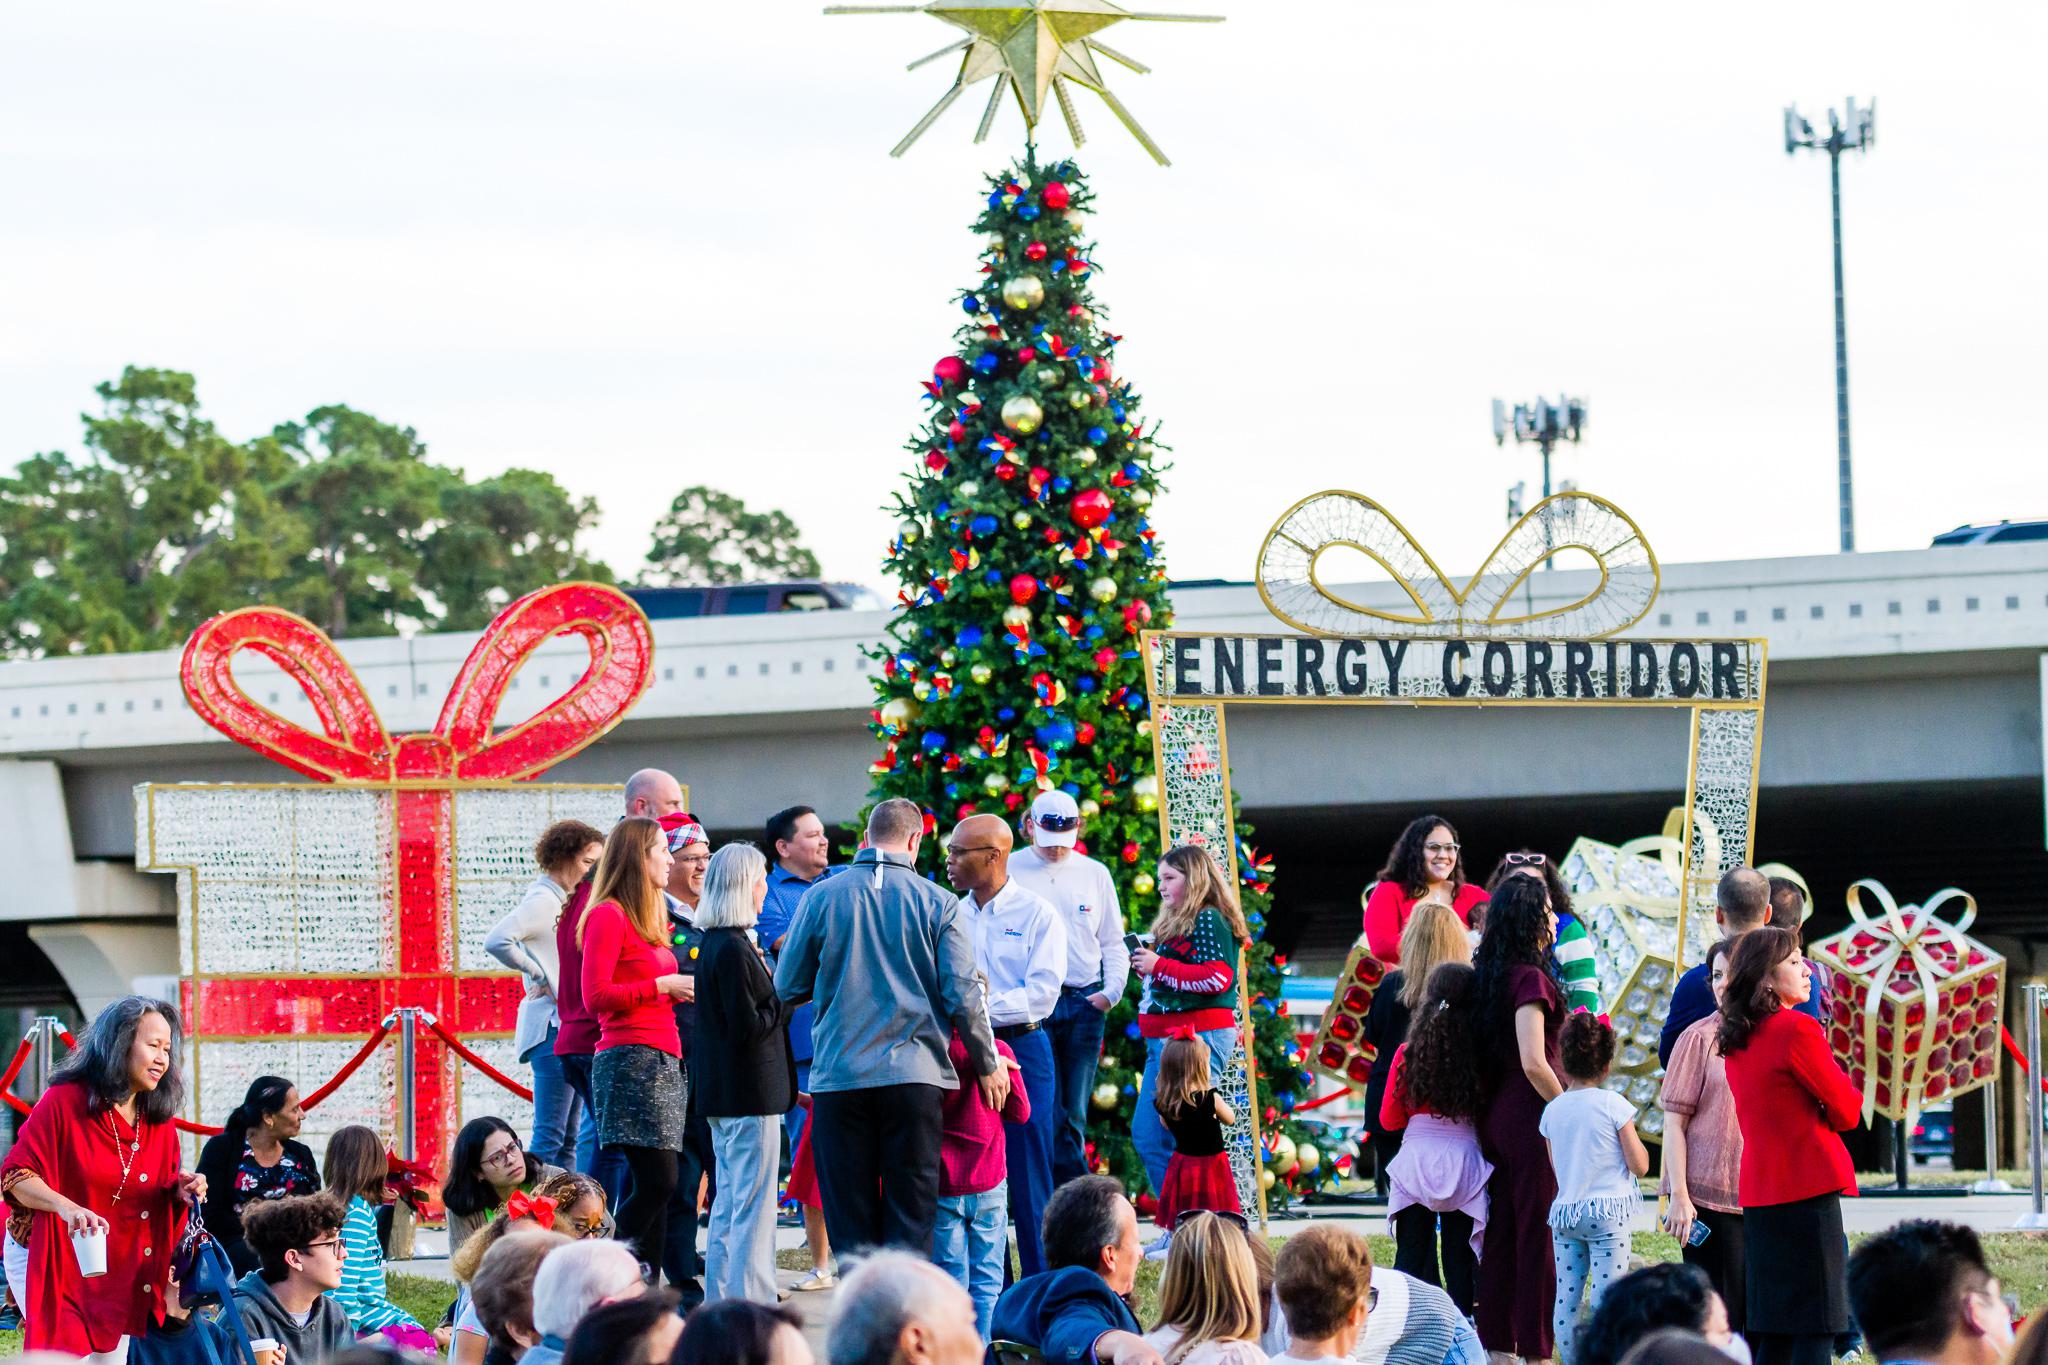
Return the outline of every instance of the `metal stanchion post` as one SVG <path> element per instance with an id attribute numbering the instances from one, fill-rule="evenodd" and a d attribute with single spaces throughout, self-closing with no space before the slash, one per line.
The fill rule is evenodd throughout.
<path id="1" fill-rule="evenodd" d="M 408 1160 L 415 1160 L 416 1051 L 417 1007 L 399 1007 L 400 1049 L 398 1082 L 399 1122 L 398 1146 L 401 1155 Z"/>
<path id="2" fill-rule="evenodd" d="M 1999 1094 L 1995 1077 L 1982 1088 L 1984 1123 L 1984 1140 L 1987 1168 L 1986 1178 L 1973 1183 L 1970 1188 L 1973 1194 L 2008 1194 L 2014 1192 L 2014 1187 L 2002 1178 L 2000 1172 L 1999 1131 Z"/>
<path id="3" fill-rule="evenodd" d="M 2040 1083 L 2043 997 L 2045 988 L 2041 984 L 2029 983 L 2022 989 L 2027 1013 L 2026 1032 L 2030 1167 L 2030 1207 L 2015 1223 L 2015 1228 L 2026 1230 L 2048 1229 L 2048 1211 L 2044 1211 L 2044 1177 L 2043 1158 L 2044 1094 Z"/>
<path id="4" fill-rule="evenodd" d="M 35 1041 L 31 1056 L 32 1086 L 35 1098 L 39 1099 L 50 1083 L 50 1077 L 55 1067 L 55 1048 L 62 1025 L 61 1020 L 52 1015 L 38 1015 L 32 1026 Z"/>

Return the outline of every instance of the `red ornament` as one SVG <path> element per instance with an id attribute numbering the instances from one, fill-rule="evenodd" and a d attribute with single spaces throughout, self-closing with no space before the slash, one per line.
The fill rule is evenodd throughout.
<path id="1" fill-rule="evenodd" d="M 1127 842 L 1121 851 L 1121 859 L 1127 864 L 1134 864 L 1138 861 L 1140 850 L 1137 842 Z"/>
<path id="2" fill-rule="evenodd" d="M 936 450 L 929 450 L 926 455 L 925 462 L 928 468 L 935 472 L 943 473 L 947 468 L 949 463 L 948 459 L 944 453 Z"/>
<path id="3" fill-rule="evenodd" d="M 948 438 L 956 443 L 964 440 L 967 434 L 967 430 L 964 424 L 956 418 L 949 422 L 947 429 Z"/>
<path id="4" fill-rule="evenodd" d="M 1038 593 L 1038 582 L 1032 575 L 1020 573 L 1009 580 L 1008 589 L 1012 601 L 1018 605 L 1028 605 Z"/>
<path id="5" fill-rule="evenodd" d="M 1102 647 L 1091 657 L 1098 672 L 1107 672 L 1114 664 L 1118 656 L 1114 649 L 1107 647 Z"/>
<path id="6" fill-rule="evenodd" d="M 976 814 L 977 808 L 972 802 L 962 802 L 957 809 L 956 818 L 964 820 Z"/>
<path id="7" fill-rule="evenodd" d="M 1068 207 L 1071 201 L 1071 193 L 1068 187 L 1063 183 L 1055 181 L 1046 185 L 1041 193 L 1042 204 L 1047 208 L 1055 210 L 1062 210 Z"/>
<path id="8" fill-rule="evenodd" d="M 1084 745 L 1092 743 L 1097 733 L 1095 725 L 1084 721 L 1076 724 L 1075 731 L 1077 742 Z"/>
<path id="9" fill-rule="evenodd" d="M 1097 528 L 1107 520 L 1112 510 L 1112 500 L 1108 493 L 1100 489 L 1089 489 L 1078 494 L 1070 501 L 1069 516 L 1076 526 L 1085 530 Z"/>
<path id="10" fill-rule="evenodd" d="M 1014 479 L 1018 472 L 1018 467 L 1006 461 L 997 464 L 994 471 L 995 477 L 1000 481 L 1008 482 Z"/>
<path id="11" fill-rule="evenodd" d="M 1042 241 L 1033 241 L 1026 246 L 1024 253 L 1028 260 L 1035 262 L 1044 260 L 1047 254 L 1047 248 Z"/>
<path id="12" fill-rule="evenodd" d="M 949 355 L 940 359 L 933 368 L 933 376 L 940 384 L 949 386 L 961 383 L 967 374 L 964 362 L 957 356 Z"/>

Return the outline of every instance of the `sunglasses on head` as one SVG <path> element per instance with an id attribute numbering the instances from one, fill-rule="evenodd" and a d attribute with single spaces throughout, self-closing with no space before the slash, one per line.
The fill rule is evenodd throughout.
<path id="1" fill-rule="evenodd" d="M 1240 1212 L 1220 1210 L 1187 1209 L 1179 1213 L 1174 1220 L 1174 1228 L 1177 1230 L 1197 1217 L 1209 1214 L 1229 1222 L 1242 1231 L 1249 1233 L 1250 1227 L 1247 1217 Z"/>
<path id="2" fill-rule="evenodd" d="M 1037 828 L 1055 832 L 1065 832 L 1076 828 L 1080 822 L 1078 816 L 1049 814 L 1033 817 L 1033 822 Z"/>
<path id="3" fill-rule="evenodd" d="M 1507 853 L 1504 858 L 1504 863 L 1511 867 L 1543 867 L 1546 863 L 1546 856 L 1540 853 Z"/>

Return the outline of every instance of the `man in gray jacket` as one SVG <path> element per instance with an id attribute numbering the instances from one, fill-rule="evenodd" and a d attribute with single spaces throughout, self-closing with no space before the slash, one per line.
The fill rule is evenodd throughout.
<path id="1" fill-rule="evenodd" d="M 287 1365 L 323 1360 L 354 1342 L 344 1307 L 326 1291 L 340 1288 L 344 1255 L 339 1238 L 345 1210 L 331 1195 L 318 1195 L 252 1202 L 243 1212 L 244 1238 L 259 1260 L 259 1268 L 246 1274 L 235 1286 L 236 1306 L 250 1339 L 270 1338 L 282 1344 Z"/>
<path id="2" fill-rule="evenodd" d="M 941 1107 L 944 1094 L 961 1084 L 947 1056 L 951 1033 L 958 1030 L 984 1097 L 999 1112 L 1011 1089 L 1008 1070 L 996 1051 L 970 941 L 955 897 L 917 872 L 915 862 L 923 831 L 923 813 L 915 803 L 896 797 L 879 803 L 870 814 L 865 845 L 845 874 L 816 883 L 799 903 L 775 973 L 778 992 L 786 1001 L 815 1001 L 812 1148 L 828 1232 L 835 1251 L 892 1245 L 930 1255 L 940 1176 Z"/>

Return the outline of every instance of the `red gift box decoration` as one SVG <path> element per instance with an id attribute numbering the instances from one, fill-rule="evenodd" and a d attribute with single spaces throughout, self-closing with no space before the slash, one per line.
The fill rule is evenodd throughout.
<path id="1" fill-rule="evenodd" d="M 1377 1052 L 1364 1038 L 1365 1023 L 1374 995 L 1387 974 L 1387 967 L 1370 954 L 1362 937 L 1353 949 L 1336 984 L 1331 1004 L 1324 1012 L 1308 1054 L 1314 1066 L 1345 1085 L 1364 1085 Z"/>

